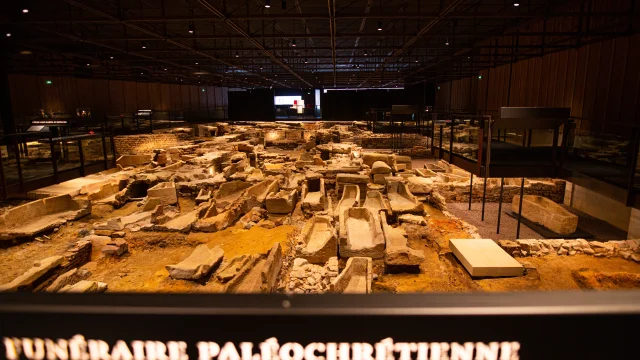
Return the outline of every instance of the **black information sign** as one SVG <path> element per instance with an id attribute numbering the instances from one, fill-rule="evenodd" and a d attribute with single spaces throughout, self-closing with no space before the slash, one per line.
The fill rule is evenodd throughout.
<path id="1" fill-rule="evenodd" d="M 507 294 L 349 295 L 288 296 L 280 295 L 175 295 L 161 294 L 135 295 L 101 294 L 92 295 L 0 294 L 0 357 L 9 359 L 160 360 L 415 360 L 599 359 L 637 358 L 637 326 L 640 320 L 640 292 L 617 292 L 529 293 Z"/>
<path id="2" fill-rule="evenodd" d="M 68 119 L 36 119 L 31 121 L 31 125 L 52 125 L 61 126 L 68 125 L 69 123 Z"/>

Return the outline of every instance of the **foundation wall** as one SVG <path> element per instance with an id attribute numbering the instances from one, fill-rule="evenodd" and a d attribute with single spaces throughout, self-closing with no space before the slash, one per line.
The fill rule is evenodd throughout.
<path id="1" fill-rule="evenodd" d="M 354 142 L 358 143 L 361 146 L 366 149 L 388 149 L 392 148 L 392 140 L 391 136 L 376 136 L 372 137 L 362 137 L 358 139 L 354 139 Z M 405 147 L 422 146 L 427 146 L 427 137 L 416 134 L 403 134 L 403 140 Z"/>
<path id="2" fill-rule="evenodd" d="M 524 195 L 534 195 L 546 197 L 557 203 L 562 203 L 565 195 L 565 186 L 566 182 L 561 180 L 556 180 L 552 182 L 535 183 L 525 186 L 524 191 Z M 445 184 L 434 184 L 434 190 L 441 194 L 445 198 L 447 202 L 468 202 L 469 198 L 469 185 L 454 185 L 443 183 Z M 520 191 L 520 186 L 512 185 L 505 185 L 503 195 L 503 204 L 510 203 L 515 195 L 519 195 Z M 483 187 L 483 183 L 481 179 L 474 179 L 474 183 L 472 195 L 472 202 L 482 202 Z M 487 185 L 486 196 L 486 202 L 498 202 L 500 195 L 500 186 L 491 186 Z"/>
<path id="3" fill-rule="evenodd" d="M 131 155 L 136 154 L 150 153 L 155 149 L 164 149 L 179 145 L 179 140 L 177 134 L 143 134 L 139 135 L 134 135 L 116 136 L 114 139 L 116 149 L 116 153 L 120 155 L 131 154 Z"/>

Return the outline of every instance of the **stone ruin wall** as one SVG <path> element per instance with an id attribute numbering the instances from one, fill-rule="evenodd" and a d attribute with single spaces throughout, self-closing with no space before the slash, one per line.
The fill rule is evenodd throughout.
<path id="1" fill-rule="evenodd" d="M 562 180 L 551 180 L 553 181 L 533 182 L 524 186 L 524 194 L 542 196 L 548 198 L 557 203 L 562 203 L 564 199 L 565 193 L 566 182 Z M 442 195 L 447 202 L 469 202 L 469 184 L 463 184 L 435 183 L 433 187 L 435 191 Z M 508 185 L 504 184 L 503 203 L 511 203 L 515 195 L 520 195 L 520 185 Z M 472 202 L 482 202 L 483 184 L 483 179 L 474 178 L 472 198 Z M 491 186 L 487 183 L 486 198 L 486 202 L 498 202 L 500 195 L 500 186 Z"/>
<path id="2" fill-rule="evenodd" d="M 392 139 L 390 135 L 380 135 L 372 134 L 374 135 L 361 137 L 358 139 L 354 139 L 356 143 L 357 143 L 364 148 L 369 149 L 392 149 Z M 427 137 L 417 134 L 403 134 L 403 140 L 405 147 L 409 147 L 420 146 L 427 147 Z"/>
<path id="3" fill-rule="evenodd" d="M 175 134 L 167 133 L 165 134 L 151 134 L 129 135 L 118 136 L 114 137 L 116 152 L 119 155 L 129 155 L 151 153 L 155 149 L 165 149 L 171 147 L 180 145 L 179 137 Z"/>

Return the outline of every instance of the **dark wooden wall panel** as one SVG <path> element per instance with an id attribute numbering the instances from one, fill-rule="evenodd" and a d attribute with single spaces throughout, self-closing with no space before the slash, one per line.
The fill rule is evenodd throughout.
<path id="1" fill-rule="evenodd" d="M 207 96 L 207 103 L 210 110 L 211 111 L 215 110 L 216 104 L 216 100 L 215 95 L 216 97 L 216 92 L 219 91 L 219 88 L 212 87 L 208 87 Z"/>
<path id="2" fill-rule="evenodd" d="M 42 108 L 45 112 L 49 113 L 51 110 L 56 111 L 62 111 L 58 89 L 58 86 L 53 86 L 53 84 L 46 86 L 39 86 L 41 102 L 42 102 Z M 38 83 L 43 83 L 47 80 L 43 77 L 38 77 Z"/>
<path id="3" fill-rule="evenodd" d="M 132 113 L 139 109 L 147 108 L 155 110 L 187 110 L 198 111 L 204 115 L 213 116 L 216 108 L 220 109 L 228 104 L 228 88 L 206 86 L 151 83 L 114 80 L 61 77 L 43 77 L 31 75 L 13 74 L 8 77 L 14 116 L 17 124 L 26 124 L 25 120 L 41 109 L 47 111 L 66 112 L 74 116 L 76 108 L 84 107 L 90 108 L 94 117 L 99 118 L 105 116 Z M 465 98 L 474 97 L 473 80 L 467 81 L 463 91 Z M 45 80 L 51 80 L 52 84 L 47 85 Z"/>
<path id="4" fill-rule="evenodd" d="M 203 86 L 199 87 L 200 91 L 198 92 L 200 109 L 208 109 L 208 92 L 209 92 L 211 88 L 206 86 Z"/>
<path id="5" fill-rule="evenodd" d="M 186 110 L 190 109 L 191 107 L 190 94 L 190 86 L 186 85 L 182 85 L 180 86 L 181 96 L 182 108 Z"/>
<path id="6" fill-rule="evenodd" d="M 149 83 L 138 82 L 136 83 L 137 89 L 137 109 L 153 109 L 150 98 L 149 89 Z"/>
<path id="7" fill-rule="evenodd" d="M 95 107 L 94 84 L 93 80 L 89 79 L 77 79 L 78 99 L 78 107 L 87 108 L 94 109 Z M 71 115 L 75 115 L 75 108 L 68 110 Z"/>
<path id="8" fill-rule="evenodd" d="M 109 80 L 110 101 L 110 105 L 114 112 L 118 114 L 126 112 L 125 105 L 123 83 L 121 80 Z"/>
<path id="9" fill-rule="evenodd" d="M 120 115 L 116 112 L 112 111 L 110 101 L 109 80 L 97 79 L 93 80 L 93 84 L 94 108 L 92 108 L 92 114 L 94 117 L 99 116 L 111 116 Z"/>
<path id="10" fill-rule="evenodd" d="M 161 84 L 157 83 L 149 83 L 150 107 L 151 109 L 158 110 L 165 110 L 164 106 L 163 105 L 161 89 Z"/>
<path id="11" fill-rule="evenodd" d="M 640 123 L 640 112 L 637 105 L 640 101 L 640 47 L 634 45 L 640 43 L 640 34 L 606 40 L 534 58 L 519 61 L 511 65 L 504 65 L 481 71 L 482 79 L 471 77 L 438 84 L 440 90 L 436 91 L 436 110 L 447 111 L 450 105 L 453 111 L 464 110 L 475 110 L 495 116 L 499 116 L 499 108 L 503 106 L 523 106 L 570 107 L 572 116 L 578 120 L 581 129 L 586 130 L 591 126 L 592 130 L 618 132 L 629 127 L 616 126 L 617 123 Z M 557 31 L 577 30 L 578 26 L 576 20 L 562 20 L 547 25 Z"/>
<path id="12" fill-rule="evenodd" d="M 61 106 L 65 109 L 61 110 L 71 113 L 78 107 L 78 92 L 77 81 L 73 78 L 59 77 L 54 80 L 57 85 L 60 97 Z"/>
<path id="13" fill-rule="evenodd" d="M 171 89 L 170 94 L 171 92 L 172 105 L 172 109 L 181 109 L 183 108 L 181 92 L 181 86 L 177 84 L 171 84 Z"/>
<path id="14" fill-rule="evenodd" d="M 161 95 L 162 105 L 162 109 L 166 111 L 176 108 L 173 103 L 173 99 L 171 91 L 173 87 L 169 84 L 162 84 L 160 85 Z"/>
<path id="15" fill-rule="evenodd" d="M 137 86 L 135 82 L 127 81 L 123 81 L 124 94 L 125 98 L 125 111 L 130 113 L 134 112 L 139 109 L 137 97 L 138 97 L 137 90 Z"/>
<path id="16" fill-rule="evenodd" d="M 629 39 L 629 43 L 634 45 L 629 47 L 629 53 L 627 58 L 625 74 L 622 85 L 622 94 L 619 117 L 621 122 L 640 124 L 640 110 L 637 109 L 640 103 L 638 100 L 638 95 L 640 95 L 640 66 L 636 65 L 640 63 L 640 46 L 636 45 L 640 43 L 640 34 L 634 36 Z"/>
<path id="17" fill-rule="evenodd" d="M 199 93 L 200 91 L 200 87 L 198 86 L 193 85 L 189 87 L 190 89 L 190 94 L 191 106 L 192 110 L 199 110 L 200 108 L 200 97 Z"/>

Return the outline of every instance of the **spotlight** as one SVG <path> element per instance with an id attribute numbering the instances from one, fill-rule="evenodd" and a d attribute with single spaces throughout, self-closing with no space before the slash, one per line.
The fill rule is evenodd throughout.
<path id="1" fill-rule="evenodd" d="M 167 71 L 167 68 L 164 68 L 164 71 Z"/>
<path id="2" fill-rule="evenodd" d="M 27 8 L 23 8 L 22 11 L 22 13 L 27 14 L 25 13 L 29 13 L 29 9 Z"/>
<path id="3" fill-rule="evenodd" d="M 450 44 L 448 38 L 445 43 L 446 46 L 449 46 Z"/>
<path id="4" fill-rule="evenodd" d="M 364 50 L 364 56 L 368 56 L 368 54 L 367 50 Z"/>
<path id="5" fill-rule="evenodd" d="M 515 7 L 519 7 L 520 5 L 520 3 L 518 2 L 514 2 L 513 5 Z"/>
<path id="6" fill-rule="evenodd" d="M 292 41 L 292 47 L 296 47 L 296 41 L 294 38 Z"/>
<path id="7" fill-rule="evenodd" d="M 306 64 L 308 63 L 308 62 L 306 58 L 304 60 L 305 65 Z"/>
<path id="8" fill-rule="evenodd" d="M 6 33 L 6 37 L 10 37 L 13 35 L 10 33 Z"/>
<path id="9" fill-rule="evenodd" d="M 139 74 L 144 75 L 144 73 L 142 72 Z"/>
<path id="10" fill-rule="evenodd" d="M 195 61 L 195 65 L 198 65 L 200 63 L 196 62 Z"/>
<path id="11" fill-rule="evenodd" d="M 239 56 L 239 55 L 238 51 L 236 51 L 235 56 L 237 59 Z"/>
<path id="12" fill-rule="evenodd" d="M 418 62 L 418 59 L 416 59 L 416 62 Z"/>
<path id="13" fill-rule="evenodd" d="M 145 42 L 142 42 L 141 45 L 142 49 L 146 49 L 146 47 L 147 47 Z"/>
<path id="14" fill-rule="evenodd" d="M 92 65 L 89 63 L 87 63 L 86 66 L 89 67 Z"/>
<path id="15" fill-rule="evenodd" d="M 261 65 L 259 69 L 262 70 L 263 70 L 263 67 Z"/>
<path id="16" fill-rule="evenodd" d="M 194 27 L 193 23 L 190 23 L 188 27 L 188 32 L 191 34 L 193 34 L 195 30 L 194 31 Z"/>
<path id="17" fill-rule="evenodd" d="M 382 21 L 380 21 L 378 22 L 378 26 L 377 30 L 379 31 L 382 31 L 383 30 L 382 27 Z"/>
<path id="18" fill-rule="evenodd" d="M 112 56 L 110 56 L 110 59 L 113 60 L 115 58 Z"/>
<path id="19" fill-rule="evenodd" d="M 265 8 L 269 8 L 271 7 L 270 2 L 270 0 L 265 0 Z"/>

